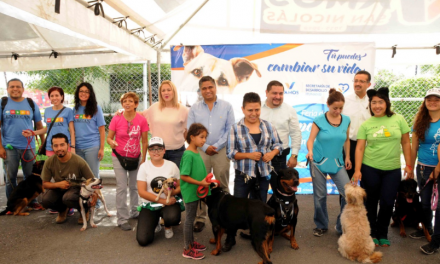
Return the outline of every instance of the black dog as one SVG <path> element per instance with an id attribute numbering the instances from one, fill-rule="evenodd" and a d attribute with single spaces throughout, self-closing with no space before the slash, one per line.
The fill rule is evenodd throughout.
<path id="1" fill-rule="evenodd" d="M 401 181 L 399 187 L 397 197 L 395 204 L 395 210 L 392 217 L 393 218 L 393 222 L 391 226 L 395 227 L 396 226 L 400 227 L 400 237 L 406 237 L 405 226 L 410 226 L 418 229 L 419 224 L 422 224 L 423 230 L 426 237 L 428 241 L 431 241 L 431 237 L 423 222 L 423 213 L 421 204 L 419 200 L 419 195 L 417 191 L 417 183 L 414 179 L 407 180 Z"/>
<path id="2" fill-rule="evenodd" d="M 208 207 L 208 213 L 212 226 L 214 238 L 210 240 L 210 244 L 216 244 L 216 248 L 210 254 L 215 255 L 220 254 L 221 246 L 221 239 L 226 230 L 228 237 L 226 243 L 229 244 L 229 248 L 222 251 L 228 251 L 235 243 L 235 235 L 238 229 L 250 229 L 253 248 L 263 260 L 261 263 L 268 264 L 272 263 L 270 260 L 270 254 L 272 250 L 273 234 L 275 223 L 275 211 L 266 204 L 259 200 L 243 198 L 238 198 L 226 193 L 219 188 L 213 188 L 210 195 L 203 199 Z"/>
<path id="3" fill-rule="evenodd" d="M 295 230 L 297 222 L 297 218 L 299 210 L 295 193 L 297 192 L 299 183 L 299 177 L 298 173 L 295 169 L 289 168 L 278 171 L 278 173 L 274 172 L 271 173 L 271 183 L 273 194 L 267 203 L 272 208 L 276 211 L 275 235 L 280 235 L 289 240 L 292 248 L 295 249 L 300 249 L 295 238 Z M 290 235 L 287 234 L 290 230 Z"/>
<path id="4" fill-rule="evenodd" d="M 34 163 L 33 168 L 32 175 L 28 176 L 25 180 L 21 181 L 13 190 L 8 199 L 7 206 L 5 210 L 0 213 L 0 215 L 4 215 L 10 212 L 14 215 L 26 216 L 30 214 L 25 211 L 27 205 L 41 193 L 44 192 L 43 184 L 41 177 L 41 172 L 45 161 L 38 161 Z"/>

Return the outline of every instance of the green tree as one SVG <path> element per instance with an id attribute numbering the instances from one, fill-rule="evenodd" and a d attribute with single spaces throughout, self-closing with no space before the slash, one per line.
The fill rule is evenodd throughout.
<path id="1" fill-rule="evenodd" d="M 382 87 L 389 87 L 394 83 L 402 79 L 404 79 L 404 75 L 401 74 L 397 75 L 395 74 L 391 71 L 386 69 L 382 69 L 374 76 L 375 82 L 374 90 L 375 88 L 376 90 Z"/>

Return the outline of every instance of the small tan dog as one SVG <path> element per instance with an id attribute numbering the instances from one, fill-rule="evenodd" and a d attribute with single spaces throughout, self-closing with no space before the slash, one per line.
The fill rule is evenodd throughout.
<path id="1" fill-rule="evenodd" d="M 100 189 L 102 188 L 102 179 L 98 179 L 90 178 L 83 182 L 81 186 L 79 200 L 81 215 L 83 219 L 83 226 L 80 231 L 86 230 L 87 224 L 86 213 L 90 210 L 90 224 L 93 228 L 97 227 L 94 222 L 94 214 L 97 197 L 101 200 L 108 217 L 112 216 L 108 210 L 106 204 L 104 197 Z"/>
<path id="2" fill-rule="evenodd" d="M 347 203 L 341 215 L 341 221 L 343 233 L 338 241 L 339 248 L 338 249 L 342 256 L 350 260 L 355 260 L 362 263 L 377 263 L 381 261 L 383 253 L 374 251 L 375 245 L 370 234 L 370 228 L 368 220 L 366 216 L 367 212 L 364 206 L 364 198 L 366 197 L 366 193 L 364 189 L 356 185 L 352 185 L 352 181 L 345 185 L 345 198 Z"/>
<path id="3" fill-rule="evenodd" d="M 173 177 L 171 177 L 166 180 L 167 181 L 162 182 L 162 186 L 155 200 L 156 201 L 158 201 L 160 197 L 160 195 L 165 191 L 163 190 L 167 189 L 168 193 L 166 201 L 166 204 L 168 204 L 170 199 L 172 190 L 176 188 L 177 183 L 177 179 Z"/>

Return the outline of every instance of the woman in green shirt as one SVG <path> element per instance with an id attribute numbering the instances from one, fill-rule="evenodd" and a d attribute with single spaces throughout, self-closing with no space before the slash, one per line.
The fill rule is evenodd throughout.
<path id="1" fill-rule="evenodd" d="M 391 104 L 389 98 L 389 92 L 388 88 L 381 88 L 377 90 L 372 89 L 367 91 L 370 111 L 372 117 L 365 121 L 359 129 L 355 158 L 356 162 L 355 172 L 353 178 L 356 183 L 361 179 L 361 185 L 366 191 L 367 195 L 366 206 L 368 219 L 370 223 L 371 235 L 375 244 L 384 247 L 391 246 L 387 236 L 388 232 L 388 227 L 392 215 L 395 197 L 402 177 L 401 172 L 400 154 L 402 148 L 406 164 L 411 164 L 410 152 L 411 150 L 409 136 L 410 128 L 402 116 L 391 111 Z M 406 178 L 409 179 L 413 178 L 413 171 L 410 165 L 406 165 L 405 170 Z M 377 205 L 380 200 L 380 208 L 377 214 Z"/>

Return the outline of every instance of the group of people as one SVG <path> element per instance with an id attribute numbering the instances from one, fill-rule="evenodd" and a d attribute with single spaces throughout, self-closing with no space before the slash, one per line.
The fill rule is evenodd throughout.
<path id="1" fill-rule="evenodd" d="M 176 86 L 170 81 L 163 81 L 159 88 L 159 101 L 142 112 L 137 112 L 139 98 L 136 93 L 128 92 L 120 98 L 122 109 L 112 118 L 106 140 L 112 151 L 112 158 L 116 181 L 117 224 L 123 230 L 132 230 L 128 220 L 138 217 L 137 240 L 142 247 L 153 242 L 155 233 L 160 232 L 162 218 L 166 239 L 173 236 L 173 227 L 180 223 L 182 210 L 187 211 L 184 225 L 184 258 L 201 259 L 206 247 L 194 240 L 193 232 L 202 232 L 207 216 L 206 206 L 197 195 L 197 187 L 209 188 L 210 184 L 206 177 L 208 172 L 212 172 L 220 183 L 218 187 L 229 193 L 229 176 L 230 160 L 234 163 L 235 175 L 233 193 L 236 197 L 267 200 L 271 171 L 295 167 L 301 143 L 301 131 L 295 109 L 283 102 L 284 86 L 278 81 L 269 82 L 266 89 L 266 99 L 263 103 L 258 94 L 251 92 L 244 95 L 242 106 L 244 117 L 236 123 L 232 105 L 216 96 L 216 81 L 209 76 L 204 76 L 198 81 L 202 98 L 189 109 L 179 103 Z M 367 71 L 359 71 L 354 77 L 354 92 L 345 95 L 331 88 L 327 102 L 329 111 L 315 118 L 307 144 L 307 153 L 313 185 L 315 236 L 320 237 L 328 231 L 328 216 L 326 204 L 328 174 L 340 192 L 341 213 L 345 205 L 344 185 L 351 180 L 355 184 L 360 183 L 367 193 L 366 205 L 373 241 L 380 246 L 391 246 L 387 234 L 398 186 L 402 178 L 400 156 L 402 149 L 406 164 L 405 171 L 406 179 L 413 179 L 413 168 L 418 156 L 417 175 L 424 212 L 424 223 L 432 235 L 432 241 L 420 249 L 427 254 L 433 254 L 440 246 L 440 209 L 437 208 L 434 230 L 432 224 L 433 215 L 430 206 L 432 185 L 440 170 L 437 154 L 440 140 L 440 89 L 429 90 L 415 119 L 412 148 L 409 137 L 410 128 L 402 116 L 392 112 L 388 88 L 370 89 L 371 77 Z M 8 81 L 8 100 L 1 110 L 2 141 L 0 145 L 0 157 L 4 159 L 7 197 L 16 185 L 17 172 L 20 160 L 25 178 L 31 174 L 35 141 L 29 138 L 38 134 L 43 142 L 46 138 L 47 159 L 42 173 L 43 185 L 48 191 L 39 197 L 40 203 L 58 214 L 56 222 L 62 224 L 78 205 L 81 178 L 99 178 L 99 164 L 104 155 L 105 125 L 102 110 L 97 103 L 93 87 L 88 83 L 79 84 L 75 92 L 75 107 L 70 109 L 63 107 L 64 93 L 60 87 L 53 87 L 47 91 L 53 106 L 45 109 L 44 117 L 47 125 L 44 129 L 38 107 L 32 107 L 32 102 L 23 97 L 24 85 L 18 78 Z M 156 198 L 166 180 L 171 177 L 176 179 L 174 186 Z M 235 236 L 227 239 L 224 249 L 229 250 L 235 245 Z M 338 215 L 335 228 L 340 235 L 342 230 Z M 424 235 L 420 230 L 409 236 L 418 239 Z M 31 208 L 41 209 L 41 205 L 36 201 L 32 201 Z M 433 179 L 423 188 L 428 178 Z M 146 159 L 147 149 L 151 159 Z M 127 190 L 129 194 L 129 206 L 127 202 Z M 171 197 L 167 203 L 168 191 Z M 152 137 L 148 141 L 148 131 Z"/>

